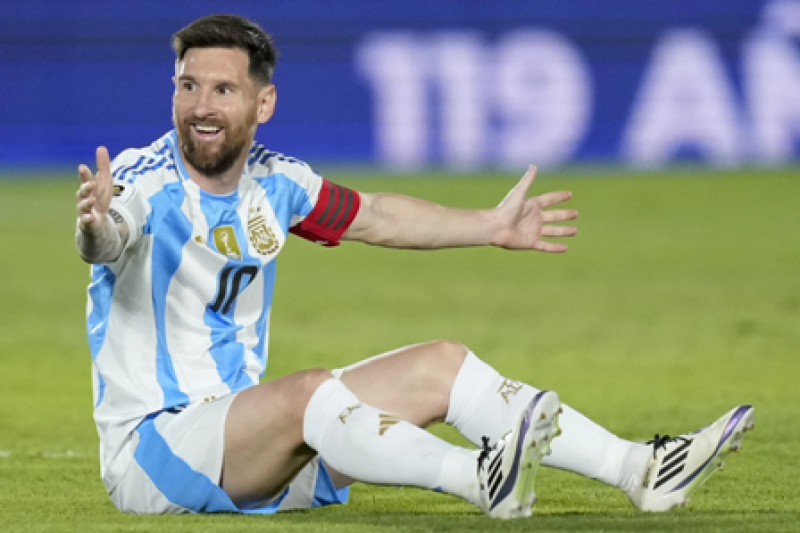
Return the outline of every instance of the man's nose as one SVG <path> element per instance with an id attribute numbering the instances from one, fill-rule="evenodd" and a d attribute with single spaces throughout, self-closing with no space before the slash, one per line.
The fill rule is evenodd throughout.
<path id="1" fill-rule="evenodd" d="M 213 115 L 215 111 L 213 104 L 212 95 L 211 91 L 201 89 L 198 93 L 194 107 L 194 113 L 198 118 L 202 118 Z"/>

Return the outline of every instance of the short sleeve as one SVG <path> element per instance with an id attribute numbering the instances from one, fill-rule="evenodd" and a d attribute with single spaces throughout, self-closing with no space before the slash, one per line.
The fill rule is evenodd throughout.
<path id="1" fill-rule="evenodd" d="M 126 249 L 135 244 L 142 235 L 142 231 L 150 212 L 150 206 L 145 193 L 141 189 L 141 183 L 134 183 L 135 169 L 140 165 L 145 156 L 139 154 L 137 150 L 127 150 L 114 159 L 111 165 L 114 189 L 110 207 L 111 215 L 118 221 L 122 218 L 128 225 L 130 234 L 126 245 Z"/>
<path id="2" fill-rule="evenodd" d="M 342 236 L 347 230 L 357 214 L 360 207 L 360 197 L 357 191 L 338 185 L 315 174 L 316 183 L 309 183 L 309 189 L 317 193 L 311 196 L 312 208 L 310 212 L 290 228 L 290 232 L 304 238 L 326 246 L 337 246 Z"/>

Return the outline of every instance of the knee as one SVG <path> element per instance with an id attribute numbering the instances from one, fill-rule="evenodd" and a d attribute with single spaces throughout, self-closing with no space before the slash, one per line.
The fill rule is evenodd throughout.
<path id="1" fill-rule="evenodd" d="M 311 397 L 320 386 L 326 381 L 334 377 L 331 371 L 321 368 L 314 368 L 298 372 L 298 395 L 306 399 L 306 404 Z"/>
<path id="2" fill-rule="evenodd" d="M 443 362 L 451 367 L 460 368 L 469 353 L 469 349 L 464 345 L 455 341 L 445 340 L 439 340 L 434 342 L 438 356 Z"/>
<path id="3" fill-rule="evenodd" d="M 292 382 L 290 385 L 290 393 L 283 396 L 288 404 L 286 407 L 287 412 L 291 412 L 297 418 L 302 420 L 307 406 L 311 398 L 319 387 L 327 380 L 333 378 L 333 374 L 328 370 L 320 368 L 302 370 L 294 374 Z"/>
<path id="4" fill-rule="evenodd" d="M 437 340 L 429 344 L 430 349 L 425 352 L 426 356 L 422 362 L 423 371 L 430 374 L 445 375 L 450 375 L 455 376 L 463 364 L 469 351 L 467 347 L 460 343 L 448 340 Z"/>

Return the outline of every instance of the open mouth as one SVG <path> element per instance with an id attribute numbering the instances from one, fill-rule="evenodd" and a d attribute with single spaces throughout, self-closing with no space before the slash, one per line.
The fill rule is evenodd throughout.
<path id="1" fill-rule="evenodd" d="M 221 126 L 216 126 L 196 124 L 192 124 L 192 129 L 196 137 L 202 140 L 212 140 L 218 137 L 222 133 L 223 129 Z"/>

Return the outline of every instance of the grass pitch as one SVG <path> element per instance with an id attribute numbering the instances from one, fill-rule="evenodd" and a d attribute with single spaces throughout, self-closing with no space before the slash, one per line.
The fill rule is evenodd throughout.
<path id="1" fill-rule="evenodd" d="M 443 337 L 463 342 L 505 374 L 560 393 L 562 399 L 626 439 L 646 440 L 656 432 L 673 434 L 700 428 L 740 402 L 757 405 L 756 431 L 747 435 L 742 452 L 696 493 L 689 508 L 663 515 L 635 513 L 620 492 L 567 473 L 543 468 L 537 483 L 539 499 L 533 520 L 494 522 L 456 498 L 418 490 L 355 485 L 349 506 L 268 517 L 226 516 L 131 516 L 117 512 L 100 483 L 96 432 L 92 421 L 90 359 L 85 337 L 84 314 L 88 269 L 73 250 L 75 178 L 0 181 L 0 242 L 3 246 L 0 353 L 0 531 L 265 531 L 363 531 L 562 530 L 595 531 L 800 530 L 800 393 L 797 385 L 800 374 L 800 227 L 797 217 L 800 177 L 793 171 L 694 174 L 688 171 L 676 174 L 572 175 L 542 172 L 534 192 L 569 187 L 580 215 L 579 232 L 566 256 L 481 249 L 418 252 L 385 250 L 349 243 L 331 251 L 293 238 L 279 262 L 268 378 L 311 366 L 338 367 L 402 345 Z M 412 194 L 454 206 L 485 207 L 496 204 L 515 181 L 508 176 L 440 177 L 396 177 L 377 180 L 337 178 L 340 182 L 366 191 L 385 190 Z M 434 432 L 455 443 L 465 442 L 448 427 L 436 427 Z"/>

